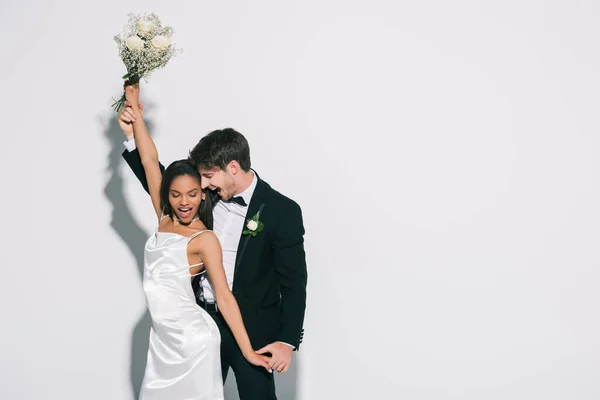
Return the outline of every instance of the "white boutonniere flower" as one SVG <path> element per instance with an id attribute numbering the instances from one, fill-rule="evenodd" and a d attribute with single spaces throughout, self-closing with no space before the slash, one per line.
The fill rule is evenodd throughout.
<path id="1" fill-rule="evenodd" d="M 243 232 L 244 235 L 248 235 L 255 236 L 264 229 L 264 224 L 260 221 L 259 220 L 259 213 L 255 214 L 251 219 L 249 219 L 246 225 L 247 230 L 246 228 Z"/>

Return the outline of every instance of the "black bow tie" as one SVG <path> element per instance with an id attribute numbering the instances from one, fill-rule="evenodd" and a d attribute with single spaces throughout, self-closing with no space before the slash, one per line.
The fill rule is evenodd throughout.
<path id="1" fill-rule="evenodd" d="M 242 206 L 246 207 L 247 205 L 244 199 L 240 196 L 235 196 L 237 197 L 233 197 L 229 200 L 225 202 L 230 203 L 232 203 L 230 202 L 236 203 Z"/>

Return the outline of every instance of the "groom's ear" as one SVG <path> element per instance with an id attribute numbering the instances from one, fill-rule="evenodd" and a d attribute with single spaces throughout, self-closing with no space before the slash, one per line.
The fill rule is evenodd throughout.
<path id="1" fill-rule="evenodd" d="M 227 167 L 232 174 L 235 175 L 241 170 L 240 166 L 238 162 L 234 160 L 231 160 L 227 166 Z"/>

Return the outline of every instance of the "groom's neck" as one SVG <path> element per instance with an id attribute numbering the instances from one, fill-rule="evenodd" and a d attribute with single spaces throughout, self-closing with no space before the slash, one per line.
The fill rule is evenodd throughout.
<path id="1" fill-rule="evenodd" d="M 239 181 L 238 186 L 235 195 L 237 195 L 243 192 L 249 188 L 254 178 L 254 173 L 251 169 L 247 172 L 243 171 L 238 174 L 239 176 Z"/>

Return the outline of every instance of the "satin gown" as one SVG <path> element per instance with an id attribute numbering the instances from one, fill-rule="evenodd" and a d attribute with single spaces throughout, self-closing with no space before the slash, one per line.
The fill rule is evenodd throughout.
<path id="1" fill-rule="evenodd" d="M 206 231 L 198 232 L 189 238 L 177 234 L 156 231 L 148 240 L 145 246 L 143 287 L 152 321 L 146 369 L 140 393 L 140 400 L 224 400 L 220 360 L 220 334 L 217 326 L 209 314 L 197 305 L 191 284 L 190 266 L 187 257 L 187 245 L 196 236 Z"/>

